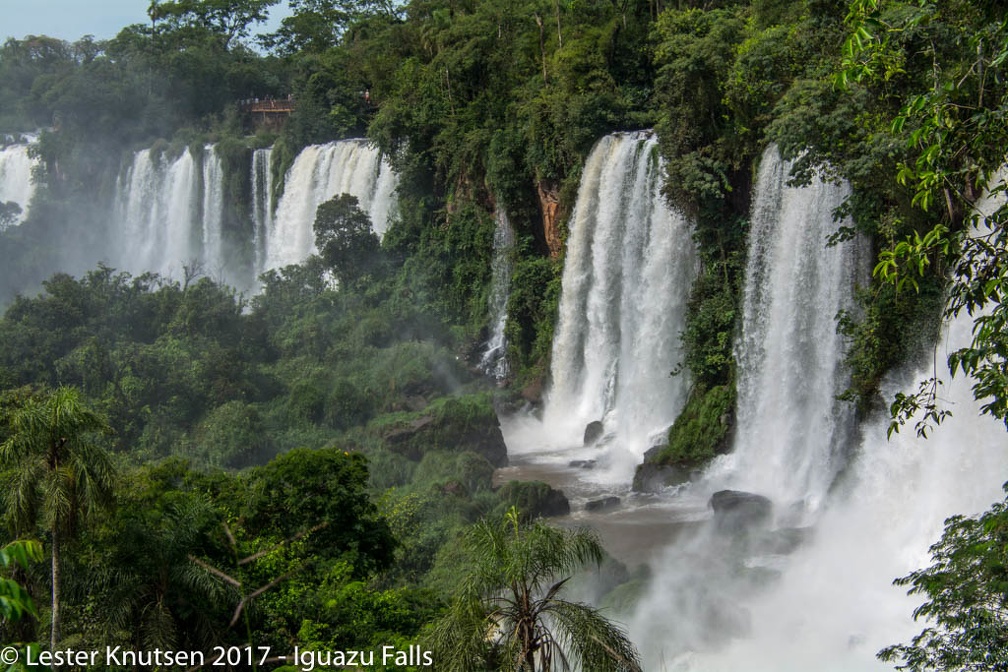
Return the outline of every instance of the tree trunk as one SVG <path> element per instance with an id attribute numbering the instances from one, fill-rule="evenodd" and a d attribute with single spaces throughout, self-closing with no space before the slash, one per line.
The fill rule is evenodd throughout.
<path id="1" fill-rule="evenodd" d="M 56 651 L 60 638 L 60 628 L 61 624 L 60 605 L 61 563 L 59 533 L 55 523 L 52 529 L 51 553 L 52 557 L 52 600 L 51 623 L 51 636 L 50 651 Z"/>
<path id="2" fill-rule="evenodd" d="M 557 28 L 558 38 L 558 44 L 561 49 L 563 47 L 561 26 L 560 7 L 560 0 L 555 0 L 555 15 Z"/>
<path id="3" fill-rule="evenodd" d="M 546 64 L 546 57 L 544 37 L 544 25 L 542 19 L 538 13 L 534 13 L 534 18 L 539 29 L 539 44 L 542 62 L 542 73 L 544 84 L 548 84 L 548 80 Z"/>

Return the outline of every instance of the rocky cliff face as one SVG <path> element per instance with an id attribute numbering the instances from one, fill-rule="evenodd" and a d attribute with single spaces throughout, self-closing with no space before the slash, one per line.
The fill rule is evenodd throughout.
<path id="1" fill-rule="evenodd" d="M 536 184 L 540 208 L 542 216 L 544 236 L 551 258 L 558 258 L 562 252 L 563 244 L 559 229 L 560 204 L 559 189 L 555 183 L 541 181 Z"/>

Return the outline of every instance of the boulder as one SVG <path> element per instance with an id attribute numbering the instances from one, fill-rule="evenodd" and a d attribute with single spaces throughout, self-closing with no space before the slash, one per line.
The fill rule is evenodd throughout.
<path id="1" fill-rule="evenodd" d="M 480 395 L 471 395 L 464 397 L 442 399 L 432 403 L 423 411 L 400 419 L 382 428 L 381 437 L 389 449 L 414 461 L 420 461 L 427 452 L 448 448 L 455 452 L 471 451 L 483 456 L 495 467 L 502 467 L 508 464 L 506 447 L 496 414 L 489 397 Z"/>
<path id="2" fill-rule="evenodd" d="M 593 469 L 596 464 L 596 460 L 589 459 L 587 460 L 573 460 L 568 463 L 568 466 L 575 468 L 586 469 Z"/>
<path id="3" fill-rule="evenodd" d="M 659 492 L 667 487 L 679 485 L 690 480 L 692 473 L 688 470 L 679 467 L 668 465 L 662 465 L 651 462 L 645 462 L 636 468 L 632 486 L 634 492 Z"/>
<path id="4" fill-rule="evenodd" d="M 590 446 L 595 444 L 604 434 L 604 424 L 600 421 L 591 421 L 586 427 L 584 432 L 583 441 L 584 446 Z"/>
<path id="5" fill-rule="evenodd" d="M 585 506 L 585 510 L 590 512 L 595 511 L 599 511 L 612 508 L 619 505 L 621 500 L 616 496 L 608 496 L 600 499 L 587 502 Z"/>
<path id="6" fill-rule="evenodd" d="M 718 530 L 729 532 L 737 532 L 744 531 L 750 528 L 766 526 L 770 521 L 773 506 L 771 500 L 761 495 L 746 492 L 730 490 L 723 490 L 714 493 L 710 498 L 709 505 L 714 511 L 714 519 Z"/>
<path id="7" fill-rule="evenodd" d="M 499 488 L 498 493 L 502 501 L 509 505 L 515 505 L 524 517 L 529 519 L 541 516 L 546 517 L 566 515 L 570 513 L 570 504 L 565 494 L 543 482 L 537 481 L 510 481 Z"/>

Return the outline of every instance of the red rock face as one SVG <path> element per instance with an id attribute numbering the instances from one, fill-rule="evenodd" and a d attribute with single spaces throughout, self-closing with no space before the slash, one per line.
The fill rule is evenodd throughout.
<path id="1" fill-rule="evenodd" d="M 561 254 L 563 245 L 558 226 L 560 207 L 559 193 L 556 185 L 550 183 L 538 182 L 537 189 L 542 216 L 544 237 L 550 253 L 551 258 L 557 258 Z"/>

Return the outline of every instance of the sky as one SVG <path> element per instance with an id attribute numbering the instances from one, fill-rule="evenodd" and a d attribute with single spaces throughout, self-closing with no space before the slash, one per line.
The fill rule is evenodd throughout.
<path id="1" fill-rule="evenodd" d="M 96 39 L 107 39 L 113 37 L 125 26 L 136 23 L 147 23 L 149 19 L 146 12 L 151 0 L 0 0 L 0 43 L 10 37 L 19 39 L 31 34 L 38 35 L 43 34 L 72 42 L 87 34 L 93 35 Z M 278 25 L 281 17 L 290 14 L 285 1 L 274 7 L 270 22 L 259 26 L 258 31 L 268 32 Z"/>

